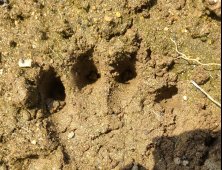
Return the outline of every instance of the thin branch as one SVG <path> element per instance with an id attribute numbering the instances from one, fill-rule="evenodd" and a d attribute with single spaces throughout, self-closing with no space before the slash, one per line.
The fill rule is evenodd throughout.
<path id="1" fill-rule="evenodd" d="M 159 122 L 161 119 L 161 115 L 160 115 L 154 111 L 155 110 L 150 109 L 158 118 Z"/>
<path id="2" fill-rule="evenodd" d="M 49 47 L 51 51 L 55 54 L 61 59 L 61 57 L 50 47 Z"/>
<path id="3" fill-rule="evenodd" d="M 202 63 L 196 59 L 189 58 L 184 54 L 178 51 L 177 45 L 175 41 L 171 38 L 170 38 L 173 43 L 174 43 L 176 48 L 175 49 L 177 53 L 181 55 L 182 56 L 180 56 L 176 58 L 182 58 L 186 60 L 198 62 L 197 63 L 204 66 L 211 65 L 216 65 L 221 66 L 221 64 L 215 63 L 210 63 L 206 64 Z"/>
<path id="4" fill-rule="evenodd" d="M 192 80 L 191 79 L 191 83 L 196 87 L 203 93 L 213 102 L 220 107 L 221 107 L 221 104 L 215 100 L 207 93 L 200 87 Z"/>

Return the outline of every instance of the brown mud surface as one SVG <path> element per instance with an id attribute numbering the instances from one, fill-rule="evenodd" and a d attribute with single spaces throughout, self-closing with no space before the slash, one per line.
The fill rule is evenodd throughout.
<path id="1" fill-rule="evenodd" d="M 216 170 L 221 169 L 221 123 L 220 108 L 212 102 L 189 81 L 193 80 L 216 100 L 221 102 L 221 66 L 202 66 L 193 61 L 189 61 L 179 58 L 171 38 L 177 43 L 179 51 L 204 63 L 221 63 L 221 0 L 109 0 L 10 0 L 6 1 L 0 0 L 0 170 L 61 170 L 95 170 L 99 169 L 110 170 L 181 170 L 185 169 L 206 170 Z M 32 63 L 31 67 L 20 67 L 18 63 L 26 63 L 27 59 L 31 59 Z"/>

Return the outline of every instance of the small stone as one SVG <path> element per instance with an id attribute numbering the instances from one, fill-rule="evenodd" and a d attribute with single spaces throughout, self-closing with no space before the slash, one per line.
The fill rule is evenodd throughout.
<path id="1" fill-rule="evenodd" d="M 183 100 L 187 101 L 188 100 L 187 96 L 183 96 Z"/>
<path id="2" fill-rule="evenodd" d="M 121 13 L 120 12 L 116 12 L 116 17 L 119 18 L 121 17 Z"/>
<path id="3" fill-rule="evenodd" d="M 42 110 L 38 110 L 36 114 L 36 119 L 40 119 L 40 118 L 44 117 L 44 114 Z"/>
<path id="4" fill-rule="evenodd" d="M 175 17 L 170 17 L 168 21 L 168 24 L 171 25 L 172 25 L 175 19 L 173 18 Z"/>
<path id="5" fill-rule="evenodd" d="M 182 29 L 181 31 L 182 33 L 186 33 L 187 31 L 187 29 Z"/>
<path id="6" fill-rule="evenodd" d="M 149 17 L 150 14 L 149 13 L 147 10 L 145 10 L 142 12 L 142 16 L 145 18 Z"/>
<path id="7" fill-rule="evenodd" d="M 169 11 L 165 10 L 161 13 L 162 17 L 168 17 L 170 15 Z"/>
<path id="8" fill-rule="evenodd" d="M 83 146 L 84 151 L 86 151 L 91 147 L 88 145 L 84 145 L 86 146 Z"/>
<path id="9" fill-rule="evenodd" d="M 181 162 L 180 157 L 179 159 L 178 157 L 174 159 L 175 164 L 179 165 Z"/>
<path id="10" fill-rule="evenodd" d="M 26 121 L 30 120 L 31 116 L 29 112 L 27 110 L 23 110 L 23 119 Z"/>
<path id="11" fill-rule="evenodd" d="M 217 0 L 208 0 L 208 3 L 211 5 L 213 5 L 217 3 L 219 1 Z"/>
<path id="12" fill-rule="evenodd" d="M 112 7 L 108 7 L 107 6 L 106 11 L 111 11 L 112 9 Z"/>
<path id="13" fill-rule="evenodd" d="M 19 61 L 19 67 L 31 67 L 32 65 L 32 59 L 28 59 L 24 60 L 21 58 Z"/>
<path id="14" fill-rule="evenodd" d="M 164 31 L 168 31 L 169 29 L 170 28 L 166 27 L 165 26 Z"/>
<path id="15" fill-rule="evenodd" d="M 50 61 L 50 64 L 54 63 L 54 60 L 52 58 Z"/>
<path id="16" fill-rule="evenodd" d="M 210 78 L 209 73 L 202 67 L 204 66 L 199 66 L 195 68 L 195 71 L 194 71 L 192 80 L 196 82 L 198 85 L 202 85 L 206 83 Z"/>
<path id="17" fill-rule="evenodd" d="M 109 22 L 113 21 L 113 17 L 107 15 L 104 17 L 105 21 Z"/>
<path id="18" fill-rule="evenodd" d="M 185 166 L 187 166 L 189 163 L 189 161 L 187 160 L 183 160 L 182 164 Z"/>
<path id="19" fill-rule="evenodd" d="M 66 104 L 66 102 L 64 101 L 59 101 L 59 108 L 62 109 Z"/>
<path id="20" fill-rule="evenodd" d="M 54 113 L 58 111 L 60 105 L 59 101 L 55 100 L 52 98 L 47 98 L 45 102 L 47 106 L 48 110 L 50 113 Z"/>
<path id="21" fill-rule="evenodd" d="M 139 169 L 137 165 L 134 165 L 131 170 L 138 170 Z"/>
<path id="22" fill-rule="evenodd" d="M 75 133 L 74 132 L 70 132 L 68 135 L 69 140 L 70 139 L 74 137 L 75 135 Z"/>
<path id="23" fill-rule="evenodd" d="M 125 35 L 130 36 L 134 35 L 135 33 L 132 29 L 128 29 Z"/>
<path id="24" fill-rule="evenodd" d="M 36 140 L 32 140 L 31 143 L 35 145 L 36 145 L 37 141 L 36 143 Z"/>

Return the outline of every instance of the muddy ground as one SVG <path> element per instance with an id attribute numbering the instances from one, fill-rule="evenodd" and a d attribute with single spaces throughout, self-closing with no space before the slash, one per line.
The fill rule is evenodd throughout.
<path id="1" fill-rule="evenodd" d="M 125 170 L 177 170 L 187 169 L 216 170 L 221 169 L 221 109 L 210 100 L 189 81 L 193 80 L 216 100 L 220 103 L 221 99 L 221 67 L 217 65 L 200 65 L 195 62 L 182 59 L 175 49 L 174 40 L 180 52 L 203 63 L 221 63 L 221 0 L 114 0 L 110 1 L 102 0 L 12 0 L 6 1 L 0 0 L 0 170 L 37 170 L 73 170 L 77 169 L 86 170 L 106 169 Z M 25 63 L 31 58 L 32 63 L 31 67 L 20 67 L 18 62 Z"/>

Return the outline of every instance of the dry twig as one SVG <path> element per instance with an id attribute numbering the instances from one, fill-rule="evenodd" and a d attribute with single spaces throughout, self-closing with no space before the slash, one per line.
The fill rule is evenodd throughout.
<path id="1" fill-rule="evenodd" d="M 221 107 L 221 104 L 215 100 L 207 93 L 200 87 L 192 80 L 191 79 L 191 83 L 196 87 L 202 92 L 213 102 L 220 107 Z"/>
<path id="2" fill-rule="evenodd" d="M 158 118 L 159 122 L 161 119 L 161 115 L 155 112 L 154 110 L 150 109 Z"/>
<path id="3" fill-rule="evenodd" d="M 204 66 L 211 65 L 216 65 L 221 66 L 221 64 L 215 63 L 210 63 L 206 64 L 202 63 L 196 59 L 189 58 L 184 54 L 178 51 L 177 45 L 175 41 L 171 38 L 170 38 L 173 43 L 174 43 L 176 48 L 175 49 L 177 53 L 181 55 L 182 56 L 180 56 L 176 58 L 182 58 L 186 60 L 198 62 L 197 63 Z"/>

